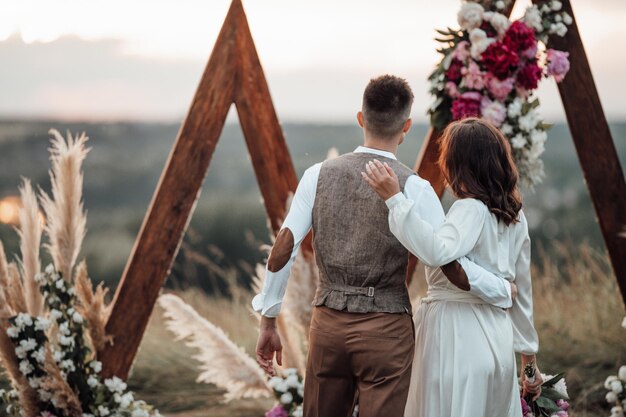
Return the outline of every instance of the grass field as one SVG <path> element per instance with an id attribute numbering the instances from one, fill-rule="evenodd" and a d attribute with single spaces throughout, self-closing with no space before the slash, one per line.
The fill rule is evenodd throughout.
<path id="1" fill-rule="evenodd" d="M 626 332 L 620 325 L 625 312 L 606 256 L 586 245 L 576 247 L 557 244 L 549 257 L 541 253 L 535 254 L 536 265 L 533 276 L 536 326 L 539 332 L 541 345 L 538 363 L 544 373 L 566 372 L 570 395 L 573 399 L 571 417 L 588 417 L 608 414 L 603 383 L 607 375 L 616 373 L 617 368 L 626 362 Z M 159 407 L 162 412 L 171 416 L 251 416 L 260 417 L 273 403 L 267 400 L 248 400 L 221 404 L 221 392 L 214 387 L 195 383 L 196 365 L 191 352 L 180 342 L 174 341 L 163 325 L 162 312 L 158 307 L 153 316 L 130 381 L 132 387 L 143 398 Z M 248 306 L 252 293 L 235 287 L 232 299 L 208 297 L 197 291 L 190 290 L 177 292 L 180 296 L 196 308 L 200 314 L 222 328 L 249 353 L 253 353 L 257 334 L 257 319 L 251 314 Z M 417 299 L 424 292 L 423 277 L 418 273 L 411 288 L 412 295 Z"/>

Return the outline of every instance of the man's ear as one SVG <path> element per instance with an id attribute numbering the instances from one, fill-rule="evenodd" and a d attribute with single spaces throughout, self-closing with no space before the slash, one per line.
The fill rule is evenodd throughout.
<path id="1" fill-rule="evenodd" d="M 403 129 L 402 128 L 403 133 L 408 133 L 412 125 L 412 120 L 410 117 L 405 123 Z"/>
<path id="2" fill-rule="evenodd" d="M 364 128 L 364 122 L 362 110 L 357 113 L 357 119 L 358 123 L 361 128 Z"/>

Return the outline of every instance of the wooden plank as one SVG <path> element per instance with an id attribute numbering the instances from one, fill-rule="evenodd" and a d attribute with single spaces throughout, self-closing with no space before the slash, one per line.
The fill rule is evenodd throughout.
<path id="1" fill-rule="evenodd" d="M 626 184 L 618 156 L 600 100 L 588 60 L 574 16 L 570 0 L 562 0 L 563 8 L 574 20 L 565 37 L 552 37 L 549 41 L 551 48 L 568 51 L 571 67 L 569 73 L 558 86 L 573 139 L 584 176 L 624 302 L 626 305 L 626 240 L 618 235 L 626 225 Z"/>
<path id="2" fill-rule="evenodd" d="M 127 377 L 162 285 L 168 275 L 197 198 L 235 93 L 236 65 L 234 58 L 236 22 L 240 12 L 240 3 L 236 0 L 232 5 L 203 75 L 187 116 L 180 130 L 173 149 L 169 157 L 114 298 L 111 313 L 106 326 L 106 332 L 114 337 L 114 346 L 108 346 L 98 353 L 98 357 L 103 363 L 103 377 L 109 377 L 115 375 L 123 379 Z"/>

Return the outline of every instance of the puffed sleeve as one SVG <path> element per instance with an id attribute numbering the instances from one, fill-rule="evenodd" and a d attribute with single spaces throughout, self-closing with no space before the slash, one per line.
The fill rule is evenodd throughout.
<path id="1" fill-rule="evenodd" d="M 515 351 L 530 355 L 537 353 L 539 344 L 536 330 L 533 323 L 533 312 L 532 289 L 530 266 L 531 243 L 528 231 L 527 222 L 523 212 L 520 212 L 520 223 L 521 231 L 520 235 L 521 247 L 515 268 L 515 283 L 518 289 L 518 294 L 510 311 L 514 333 L 514 347 Z"/>
<path id="2" fill-rule="evenodd" d="M 429 223 L 422 219 L 412 200 L 406 198 L 401 192 L 386 201 L 389 211 L 389 225 L 391 231 L 399 241 L 425 264 L 434 267 L 442 266 L 469 253 L 476 243 L 482 230 L 487 210 L 483 203 L 474 199 L 463 199 L 456 201 L 450 209 L 443 224 L 435 228 Z"/>

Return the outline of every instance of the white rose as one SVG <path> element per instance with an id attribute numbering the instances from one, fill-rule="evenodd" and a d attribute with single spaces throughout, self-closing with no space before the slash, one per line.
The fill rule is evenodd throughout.
<path id="1" fill-rule="evenodd" d="M 526 138 L 520 133 L 516 134 L 511 140 L 511 143 L 512 147 L 516 149 L 520 149 L 525 147 L 527 142 Z"/>
<path id="2" fill-rule="evenodd" d="M 618 377 L 613 375 L 607 377 L 604 383 L 604 388 L 608 390 L 611 390 L 611 383 L 614 381 L 618 380 Z"/>
<path id="3" fill-rule="evenodd" d="M 562 6 L 562 4 L 561 2 L 557 0 L 553 0 L 550 5 L 552 10 L 554 11 L 558 11 L 561 10 Z"/>
<path id="4" fill-rule="evenodd" d="M 611 404 L 614 404 L 617 400 L 618 399 L 617 396 L 613 391 L 609 391 L 606 395 L 605 397 L 607 402 Z"/>
<path id="5" fill-rule="evenodd" d="M 617 380 L 616 380 L 611 383 L 611 389 L 614 393 L 619 394 L 623 392 L 623 385 L 621 381 Z"/>
<path id="6" fill-rule="evenodd" d="M 625 382 L 626 382 L 626 366 L 621 366 L 619 369 L 618 374 L 618 378 Z"/>
<path id="7" fill-rule="evenodd" d="M 502 10 L 504 9 L 506 5 L 505 5 L 504 1 L 500 0 L 498 0 L 495 4 L 495 5 L 498 10 Z"/>
<path id="8" fill-rule="evenodd" d="M 299 385 L 299 379 L 297 375 L 290 375 L 285 379 L 285 383 L 286 383 L 288 387 L 293 388 L 297 388 Z"/>
<path id="9" fill-rule="evenodd" d="M 480 4 L 472 2 L 468 2 L 463 4 L 457 16 L 458 22 L 462 29 L 469 31 L 473 29 L 477 28 L 482 24 L 484 9 Z"/>
<path id="10" fill-rule="evenodd" d="M 488 48 L 490 44 L 496 41 L 494 38 L 488 38 L 486 32 L 481 29 L 477 28 L 469 31 L 469 36 L 471 45 L 470 52 L 471 56 L 476 60 L 480 60 L 482 53 Z"/>
<path id="11" fill-rule="evenodd" d="M 503 35 L 508 29 L 511 23 L 507 17 L 500 13 L 494 12 L 491 17 L 490 22 L 499 35 Z"/>
<path id="12" fill-rule="evenodd" d="M 285 393 L 281 395 L 280 400 L 281 403 L 287 405 L 292 403 L 293 401 L 293 395 L 289 392 L 285 392 Z"/>

